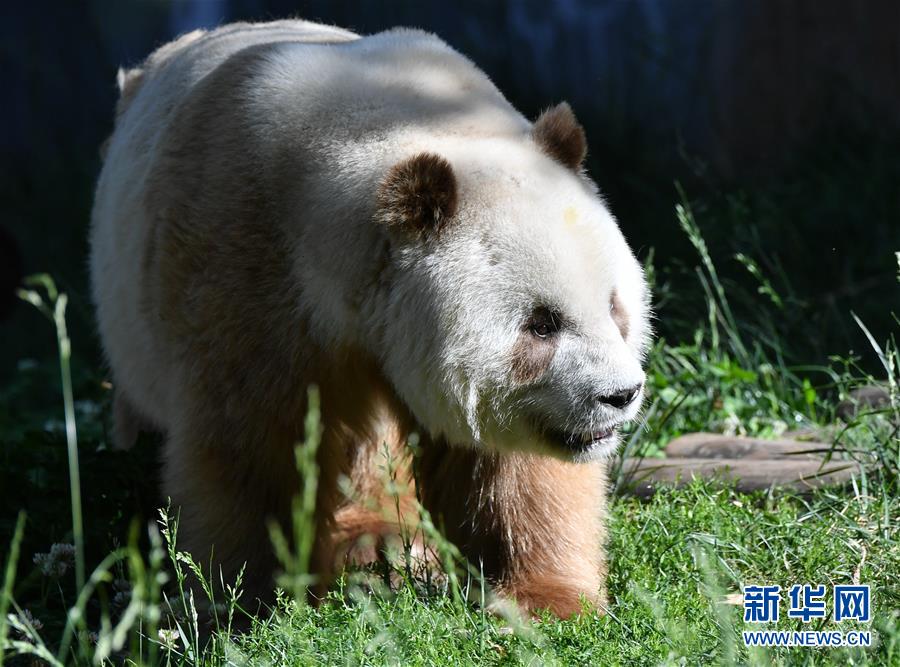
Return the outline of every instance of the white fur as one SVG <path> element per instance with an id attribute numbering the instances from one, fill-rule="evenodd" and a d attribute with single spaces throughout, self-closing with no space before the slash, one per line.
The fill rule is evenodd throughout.
<path id="1" fill-rule="evenodd" d="M 252 45 L 272 43 L 242 112 L 253 121 L 242 140 L 255 165 L 294 151 L 317 169 L 305 171 L 302 192 L 284 191 L 287 204 L 297 201 L 296 214 L 279 221 L 293 250 L 295 279 L 304 291 L 298 307 L 308 316 L 314 338 L 327 349 L 346 342 L 364 347 L 381 363 L 382 369 L 422 426 L 454 443 L 508 449 L 543 448 L 520 416 L 531 409 L 555 416 L 560 428 L 595 429 L 634 417 L 640 400 L 623 412 L 592 404 L 591 397 L 644 382 L 641 362 L 648 341 L 647 298 L 642 271 L 592 184 L 544 155 L 530 138 L 530 123 L 509 104 L 480 70 L 433 35 L 400 29 L 362 38 L 341 30 L 298 20 L 268 24 L 230 26 L 208 33 L 194 32 L 160 49 L 144 63 L 141 87 L 119 120 L 98 185 L 93 221 L 91 267 L 101 335 L 118 386 L 155 424 L 168 429 L 181 399 L 180 368 L 171 351 L 151 336 L 140 307 L 147 282 L 141 262 L 151 221 L 143 203 L 145 182 L 175 111 L 199 81 L 233 54 Z M 450 161 L 459 184 L 459 211 L 436 243 L 422 244 L 380 228 L 372 219 L 375 190 L 391 166 L 422 150 L 438 154 Z M 547 301 L 560 306 L 577 325 L 562 333 L 558 350 L 540 387 L 521 391 L 511 380 L 510 351 L 531 308 Z M 612 290 L 616 290 L 629 315 L 629 338 L 623 340 L 608 311 Z M 386 246 L 392 247 L 389 288 L 378 281 L 379 261 Z M 371 286 L 360 299 L 360 285 Z"/>

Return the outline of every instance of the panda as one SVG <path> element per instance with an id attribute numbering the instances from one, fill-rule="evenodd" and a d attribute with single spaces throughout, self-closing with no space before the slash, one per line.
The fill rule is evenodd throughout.
<path id="1" fill-rule="evenodd" d="M 113 134 L 107 141 L 92 214 L 90 268 L 100 336 L 113 380 L 116 443 L 127 448 L 140 428 L 163 432 L 163 492 L 180 511 L 179 545 L 231 577 L 246 563 L 245 585 L 259 594 L 271 589 L 275 563 L 268 524 L 290 525 L 291 500 L 301 489 L 293 448 L 302 441 L 311 385 L 319 388 L 321 424 L 311 567 L 323 591 L 351 555 L 365 562 L 362 536 L 395 534 L 399 517 L 376 510 L 386 502 L 382 477 L 386 457 L 402 460 L 411 433 L 419 435 L 415 465 L 401 466 L 422 505 L 492 585 L 495 602 L 565 617 L 605 605 L 605 462 L 619 444 L 618 428 L 638 415 L 644 393 L 643 365 L 650 338 L 648 293 L 641 267 L 582 165 L 587 150 L 584 131 L 565 102 L 531 122 L 521 115 L 475 65 L 431 33 L 401 28 L 363 37 L 338 28 L 295 20 L 255 24 L 240 23 L 187 34 L 155 51 L 140 67 L 119 73 L 120 95 Z M 397 505 L 413 516 L 415 500 Z"/>

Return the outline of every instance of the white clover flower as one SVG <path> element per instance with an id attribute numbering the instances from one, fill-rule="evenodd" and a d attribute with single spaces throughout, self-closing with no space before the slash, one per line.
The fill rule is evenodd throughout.
<path id="1" fill-rule="evenodd" d="M 169 649 L 174 649 L 180 636 L 178 629 L 173 629 L 159 628 L 158 633 L 159 639 L 162 645 Z"/>
<path id="2" fill-rule="evenodd" d="M 18 624 L 13 623 L 14 631 L 18 639 L 29 640 L 30 638 L 24 629 L 17 627 L 19 625 L 26 626 L 30 625 L 34 632 L 38 632 L 45 626 L 38 618 L 34 617 L 29 609 L 24 609 L 17 614 Z"/>
<path id="3" fill-rule="evenodd" d="M 40 569 L 44 576 L 56 579 L 63 577 L 74 565 L 75 555 L 75 549 L 74 545 L 66 543 L 55 543 L 51 547 L 48 553 L 36 553 L 33 557 L 33 561 Z"/>

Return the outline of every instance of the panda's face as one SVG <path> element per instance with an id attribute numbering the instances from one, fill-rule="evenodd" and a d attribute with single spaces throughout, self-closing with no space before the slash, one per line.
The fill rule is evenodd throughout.
<path id="1" fill-rule="evenodd" d="M 641 270 L 609 212 L 587 183 L 539 162 L 528 179 L 519 175 L 505 188 L 496 183 L 493 188 L 506 191 L 490 215 L 472 213 L 471 230 L 455 259 L 467 279 L 458 279 L 460 303 L 454 307 L 452 358 L 465 360 L 467 381 L 478 386 L 477 424 L 481 443 L 499 450 L 538 450 L 574 460 L 587 460 L 608 454 L 618 446 L 617 428 L 637 415 L 643 398 L 644 375 L 642 361 L 648 332 L 646 288 Z"/>
<path id="2" fill-rule="evenodd" d="M 394 253 L 398 268 L 392 320 L 417 332 L 412 338 L 398 333 L 387 342 L 386 368 L 397 389 L 423 427 L 453 443 L 487 447 L 500 451 L 538 451 L 571 460 L 592 460 L 612 452 L 618 444 L 617 428 L 638 414 L 643 396 L 642 360 L 649 336 L 646 289 L 642 272 L 611 215 L 587 181 L 530 150 L 517 155 L 504 154 L 500 164 L 488 154 L 467 165 L 462 157 L 453 161 L 459 189 L 453 220 L 437 235 L 408 242 Z"/>

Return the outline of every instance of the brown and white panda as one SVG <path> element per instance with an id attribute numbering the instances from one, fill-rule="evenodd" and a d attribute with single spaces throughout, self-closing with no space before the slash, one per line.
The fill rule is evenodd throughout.
<path id="1" fill-rule="evenodd" d="M 510 105 L 483 72 L 432 34 L 402 28 L 366 37 L 300 20 L 192 32 L 154 52 L 140 68 L 121 74 L 122 97 L 96 192 L 91 235 L 91 272 L 100 332 L 114 379 L 117 439 L 127 447 L 141 421 L 165 433 L 164 491 L 181 510 L 181 543 L 205 563 L 211 553 L 229 576 L 247 561 L 248 585 L 264 591 L 274 567 L 266 521 L 287 521 L 291 498 L 299 489 L 292 448 L 303 436 L 308 385 L 320 387 L 323 421 L 313 569 L 327 582 L 339 551 L 363 534 L 395 529 L 357 499 L 378 494 L 384 447 L 399 453 L 413 430 L 421 435 L 418 486 L 423 503 L 467 557 L 480 564 L 500 599 L 515 599 L 524 610 L 548 609 L 563 617 L 581 610 L 580 596 L 601 607 L 604 599 L 605 458 L 618 446 L 617 427 L 636 416 L 644 393 L 642 363 L 649 337 L 647 292 L 641 269 L 581 164 L 586 152 L 584 133 L 567 105 L 561 104 L 531 123 Z M 356 496 L 349 500 L 340 479 L 348 478 Z"/>

